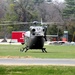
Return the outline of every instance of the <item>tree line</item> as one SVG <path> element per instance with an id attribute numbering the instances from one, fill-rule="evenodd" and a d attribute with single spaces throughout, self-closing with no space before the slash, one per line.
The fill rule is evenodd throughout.
<path id="1" fill-rule="evenodd" d="M 56 34 L 60 35 L 59 36 L 59 37 L 63 36 L 63 32 L 66 31 L 68 31 L 69 35 L 69 37 L 70 39 L 68 40 L 72 41 L 72 37 L 74 32 L 75 32 L 75 24 L 74 26 L 75 22 L 75 0 L 65 0 L 65 2 L 64 3 L 60 3 L 56 2 L 55 3 L 51 2 L 45 2 L 45 0 L 0 0 L 0 22 L 3 23 L 8 23 L 16 21 L 23 22 L 28 22 L 39 21 L 40 23 L 42 17 L 43 22 L 54 22 L 52 26 L 51 23 L 49 26 L 48 24 L 47 34 L 51 35 Z M 0 37 L 1 39 L 4 35 L 9 38 L 12 35 L 10 35 L 12 31 L 27 31 L 29 29 L 29 25 L 13 25 L 9 26 L 0 26 Z M 56 27 L 56 22 L 60 22 L 59 23 L 59 26 L 57 26 Z M 63 25 L 61 26 L 60 26 L 61 24 Z"/>

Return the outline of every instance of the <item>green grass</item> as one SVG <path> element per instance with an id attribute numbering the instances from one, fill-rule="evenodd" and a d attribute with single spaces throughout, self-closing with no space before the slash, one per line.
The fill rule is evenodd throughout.
<path id="1" fill-rule="evenodd" d="M 63 66 L 0 66 L 0 75 L 75 75 L 75 67 L 71 66 L 73 67 Z"/>
<path id="2" fill-rule="evenodd" d="M 49 45 L 45 46 L 46 49 L 48 53 L 42 53 L 42 51 L 40 50 L 29 50 L 25 53 L 26 52 L 20 52 L 20 48 L 24 47 L 24 45 L 0 45 L 0 56 L 4 56 L 8 57 L 6 56 L 10 57 L 14 56 L 13 57 L 15 56 L 18 57 L 16 56 L 21 57 L 25 57 L 38 58 L 75 58 L 75 46 L 70 46 L 56 45 Z"/>
<path id="3" fill-rule="evenodd" d="M 21 57 L 26 57 L 41 58 L 75 58 L 75 46 L 69 46 L 55 45 L 51 45 L 45 46 L 48 52 L 49 53 L 42 53 L 42 51 L 40 50 L 29 50 L 29 51 L 25 53 L 26 52 L 20 52 L 20 48 L 24 47 L 21 45 L 0 45 L 0 56 L 3 57 L 15 57 L 13 56 L 18 57 L 16 56 Z M 0 66 L 0 75 L 75 75 L 75 66 Z"/>

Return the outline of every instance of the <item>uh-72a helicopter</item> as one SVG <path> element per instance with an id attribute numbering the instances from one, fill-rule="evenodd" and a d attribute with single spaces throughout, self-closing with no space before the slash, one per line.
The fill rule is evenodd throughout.
<path id="1" fill-rule="evenodd" d="M 11 22 L 13 23 L 0 24 L 1 25 L 16 25 L 21 24 L 19 25 L 24 24 L 28 24 L 33 23 L 33 26 L 30 26 L 30 30 L 25 33 L 24 37 L 25 43 L 25 47 L 24 47 L 21 49 L 20 50 L 21 52 L 25 51 L 26 52 L 30 49 L 40 49 L 43 51 L 41 52 L 46 52 L 47 54 L 46 48 L 44 48 L 44 41 L 48 41 L 47 40 L 46 36 L 47 28 L 46 24 L 52 24 L 55 22 L 51 22 L 47 23 L 49 22 L 46 23 L 47 22 L 42 22 L 42 19 L 41 22 L 33 21 L 35 22 Z M 39 25 L 37 25 L 38 23 Z M 42 25 L 40 25 L 40 24 L 41 24 Z M 44 25 L 45 24 L 45 27 Z"/>
<path id="2" fill-rule="evenodd" d="M 46 36 L 47 27 L 45 26 L 41 26 L 36 24 L 39 23 L 35 21 L 34 23 L 33 21 L 34 26 L 30 26 L 30 31 L 27 31 L 25 34 L 25 47 L 19 50 L 23 52 L 25 50 L 26 53 L 28 51 L 26 50 L 33 49 L 41 49 L 43 51 L 41 52 L 46 52 L 47 54 L 46 48 L 42 48 L 44 47 L 44 41 L 47 41 Z"/>

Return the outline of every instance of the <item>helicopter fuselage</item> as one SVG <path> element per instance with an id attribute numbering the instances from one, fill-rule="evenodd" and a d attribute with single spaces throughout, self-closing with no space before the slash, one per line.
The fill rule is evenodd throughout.
<path id="1" fill-rule="evenodd" d="M 44 40 L 45 42 L 44 38 L 45 40 L 44 35 L 45 37 L 44 33 L 45 35 L 45 30 L 43 26 L 31 26 L 30 29 L 30 31 L 27 31 L 25 34 L 25 42 L 26 48 L 25 46 L 26 51 L 25 52 L 29 49 L 41 49 L 43 53 L 44 52 L 48 52 L 44 49 L 46 48 L 43 48 L 44 46 Z M 24 50 L 24 49 L 23 48 L 23 50 Z"/>
<path id="2" fill-rule="evenodd" d="M 29 45 L 29 49 L 42 49 L 44 45 L 44 40 L 43 36 L 36 36 L 32 38 L 31 37 Z"/>

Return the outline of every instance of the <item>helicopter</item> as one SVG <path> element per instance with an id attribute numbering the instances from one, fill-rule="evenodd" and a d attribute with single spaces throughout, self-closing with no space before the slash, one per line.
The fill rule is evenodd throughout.
<path id="1" fill-rule="evenodd" d="M 22 52 L 25 50 L 26 53 L 29 49 L 41 49 L 43 51 L 41 52 L 46 52 L 47 54 L 46 48 L 44 48 L 44 41 L 47 41 L 46 36 L 47 27 L 45 26 L 37 26 L 37 22 L 32 23 L 36 25 L 32 26 L 30 26 L 30 31 L 27 31 L 25 34 L 25 38 L 24 36 L 25 41 L 25 45 L 27 45 L 23 48 L 19 50 Z"/>

